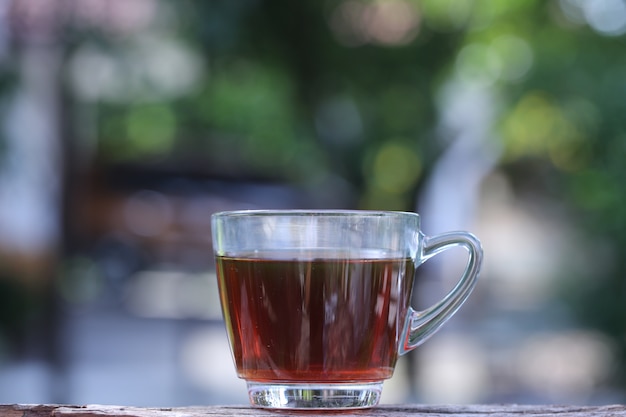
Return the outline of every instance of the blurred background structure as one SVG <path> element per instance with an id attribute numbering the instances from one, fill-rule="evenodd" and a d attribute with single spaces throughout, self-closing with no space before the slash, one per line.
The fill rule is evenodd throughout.
<path id="1" fill-rule="evenodd" d="M 236 379 L 221 320 L 210 243 L 209 215 L 217 210 L 251 208 L 352 208 L 420 211 L 428 235 L 454 229 L 473 230 L 483 241 L 487 259 L 478 287 L 458 315 L 426 344 L 401 359 L 395 377 L 385 385 L 384 402 L 496 402 L 593 404 L 626 401 L 626 259 L 621 252 L 626 245 L 626 124 L 626 4 L 625 0 L 475 1 L 423 0 L 49 0 L 1 0 L 0 11 L 0 403 L 108 403 L 145 406 L 246 403 L 244 383 Z M 427 305 L 450 287 L 464 261 L 463 254 L 445 254 L 422 267 L 415 305 Z"/>

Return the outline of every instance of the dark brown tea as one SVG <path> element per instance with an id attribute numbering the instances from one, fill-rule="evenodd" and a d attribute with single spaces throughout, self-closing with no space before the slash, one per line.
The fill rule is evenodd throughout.
<path id="1" fill-rule="evenodd" d="M 317 382 L 379 381 L 391 377 L 398 354 L 398 340 L 407 312 L 413 279 L 414 268 L 410 259 L 401 258 L 383 259 L 332 259 L 323 257 L 307 260 L 281 259 L 287 256 L 257 255 L 253 257 L 217 257 L 217 268 L 223 311 L 239 376 L 250 381 Z"/>

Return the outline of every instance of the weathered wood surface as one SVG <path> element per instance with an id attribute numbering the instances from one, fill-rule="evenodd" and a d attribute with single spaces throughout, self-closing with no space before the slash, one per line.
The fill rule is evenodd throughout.
<path id="1" fill-rule="evenodd" d="M 525 405 L 466 405 L 462 406 L 444 405 L 382 405 L 372 409 L 355 411 L 349 414 L 363 417 L 374 416 L 399 417 L 403 416 L 448 417 L 452 416 L 481 417 L 571 417 L 594 416 L 626 416 L 626 405 L 588 406 Z M 298 413 L 288 412 L 275 413 L 265 410 L 241 406 L 211 406 L 164 408 L 148 408 L 96 405 L 52 405 L 0 404 L 0 417 L 167 417 L 194 417 L 273 416 L 295 415 Z M 333 414 L 323 413 L 307 412 L 298 414 L 302 416 L 313 417 L 317 415 L 327 417 Z"/>

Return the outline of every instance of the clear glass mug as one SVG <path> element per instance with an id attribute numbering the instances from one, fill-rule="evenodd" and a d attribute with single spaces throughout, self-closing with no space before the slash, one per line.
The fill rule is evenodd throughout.
<path id="1" fill-rule="evenodd" d="M 347 210 L 254 210 L 215 213 L 212 217 L 212 234 L 223 315 L 238 376 L 246 380 L 251 405 L 273 409 L 334 410 L 368 408 L 378 404 L 384 380 L 392 376 L 397 358 L 418 346 L 439 329 L 457 310 L 470 294 L 476 282 L 482 260 L 482 248 L 477 238 L 466 232 L 453 232 L 427 237 L 421 232 L 419 215 L 415 213 Z M 416 311 L 410 305 L 416 267 L 441 251 L 458 246 L 465 248 L 469 254 L 466 268 L 456 286 L 440 301 L 426 310 Z"/>

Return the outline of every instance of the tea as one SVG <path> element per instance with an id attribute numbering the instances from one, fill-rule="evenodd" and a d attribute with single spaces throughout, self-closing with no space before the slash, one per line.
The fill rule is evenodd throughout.
<path id="1" fill-rule="evenodd" d="M 216 260 L 223 312 L 239 377 L 251 381 L 314 382 L 379 381 L 391 377 L 398 354 L 398 343 L 407 312 L 414 273 L 413 261 L 406 258 L 382 259 L 378 258 L 340 259 L 323 254 L 309 254 L 303 259 L 302 252 L 297 252 L 298 260 L 285 254 L 266 253 L 235 257 L 217 256 Z"/>

